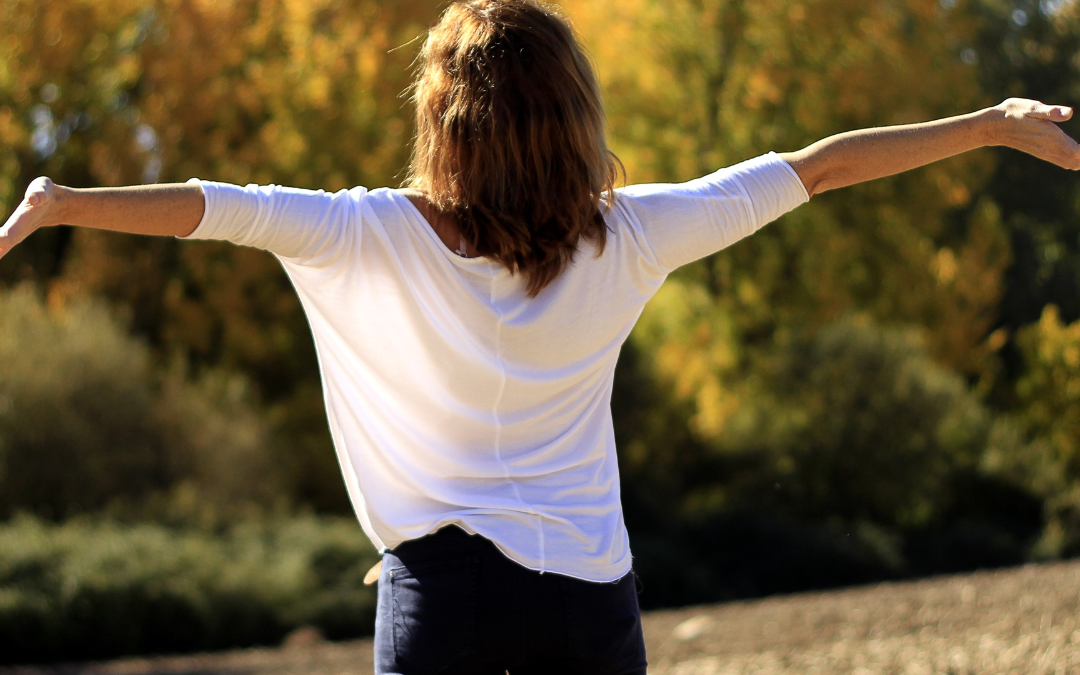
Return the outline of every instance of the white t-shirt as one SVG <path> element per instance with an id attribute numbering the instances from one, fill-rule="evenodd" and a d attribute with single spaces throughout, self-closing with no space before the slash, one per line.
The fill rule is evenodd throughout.
<path id="1" fill-rule="evenodd" d="M 605 217 L 610 232 L 602 255 L 584 243 L 570 266 L 535 298 L 528 298 L 524 279 L 487 258 L 462 258 L 446 247 L 406 196 L 396 190 L 355 188 L 337 193 L 203 182 L 207 211 L 191 239 L 222 239 L 271 251 L 280 259 L 299 295 L 310 322 L 319 359 L 329 424 L 347 487 L 361 525 L 376 546 L 384 550 L 452 524 L 492 540 L 508 557 L 528 568 L 595 581 L 615 581 L 630 571 L 631 556 L 622 514 L 610 401 L 616 357 L 645 305 L 673 269 L 728 246 L 809 199 L 800 179 L 786 162 L 771 153 L 685 184 L 639 185 L 621 189 Z"/>

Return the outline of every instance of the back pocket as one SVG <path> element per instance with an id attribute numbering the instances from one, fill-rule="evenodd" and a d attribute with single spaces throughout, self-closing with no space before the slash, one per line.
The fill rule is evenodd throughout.
<path id="1" fill-rule="evenodd" d="M 398 662 L 426 675 L 436 675 L 458 664 L 475 653 L 477 644 L 477 605 L 478 561 L 475 556 L 442 561 L 433 561 L 407 567 L 397 567 L 390 570 L 392 600 L 394 653 Z"/>

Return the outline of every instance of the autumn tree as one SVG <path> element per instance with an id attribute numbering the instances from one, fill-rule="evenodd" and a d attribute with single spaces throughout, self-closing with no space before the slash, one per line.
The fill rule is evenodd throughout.
<path id="1" fill-rule="evenodd" d="M 976 466 L 990 439 L 985 418 L 963 443 L 933 441 L 937 415 L 911 427 L 911 409 L 933 409 L 946 417 L 981 408 L 976 397 L 1000 381 L 999 353 L 1010 335 L 1000 324 L 1000 305 L 1012 256 L 1001 209 L 987 188 L 1000 156 L 983 150 L 890 179 L 823 195 L 742 243 L 677 272 L 653 300 L 627 346 L 616 401 L 631 523 L 660 522 L 659 513 L 681 513 L 683 519 L 737 508 L 741 497 L 753 493 L 757 510 L 775 508 L 808 521 L 828 516 L 863 519 L 886 528 L 926 528 L 950 512 L 955 482 L 972 470 L 977 490 L 994 491 Z M 977 49 L 985 28 L 971 3 L 924 0 L 878 3 L 848 1 L 632 0 L 616 5 L 563 1 L 586 39 L 604 82 L 614 147 L 627 164 L 631 182 L 687 180 L 764 152 L 792 150 L 846 129 L 920 121 L 966 112 L 1001 100 L 982 90 Z M 912 327 L 924 345 L 902 358 L 892 338 L 853 338 L 811 364 L 813 349 L 853 315 L 870 324 L 869 336 Z M 906 496 L 882 486 L 884 465 L 916 467 L 908 451 L 918 446 L 931 470 L 905 472 Z M 907 362 L 862 390 L 859 364 Z M 918 362 L 927 395 L 919 399 L 902 380 Z M 755 480 L 783 490 L 783 500 L 739 487 Z M 797 362 L 808 375 L 806 382 L 783 371 Z M 840 389 L 820 392 L 819 375 Z M 835 488 L 829 507 L 816 500 Z M 651 383 L 660 393 L 641 394 Z M 1022 549 L 1021 535 L 1009 556 Z"/>
<path id="2" fill-rule="evenodd" d="M 889 416 L 944 400 L 962 410 L 988 390 L 995 406 L 1025 406 L 1012 385 L 1028 363 L 1010 338 L 1053 299 L 1068 322 L 1076 318 L 1080 255 L 1069 225 L 1076 217 L 1075 185 L 1029 161 L 984 150 L 887 180 L 825 194 L 744 242 L 677 272 L 653 300 L 623 353 L 614 399 L 629 522 L 671 513 L 722 512 L 742 477 L 766 474 L 739 462 L 754 455 L 737 434 L 787 386 L 784 414 L 851 421 L 862 392 L 815 398 L 815 365 L 802 380 L 779 377 L 780 367 L 810 353 L 850 320 L 869 327 L 849 342 L 869 355 L 860 361 L 826 349 L 822 373 L 874 361 L 917 364 L 927 381 L 948 381 L 923 401 L 898 396 L 876 408 L 875 429 L 887 429 Z M 405 97 L 411 60 L 442 4 L 429 0 L 62 0 L 46 3 L 13 0 L 0 5 L 0 199 L 10 208 L 29 179 L 42 173 L 75 187 L 203 178 L 321 188 L 393 185 L 400 181 L 411 136 L 411 109 Z M 627 165 L 631 182 L 686 180 L 767 151 L 794 150 L 829 134 L 853 128 L 917 121 L 964 112 L 1011 95 L 1076 98 L 1077 3 L 1060 0 L 901 0 L 868 3 L 855 0 L 561 0 L 597 64 L 609 115 L 611 144 Z M 154 240 L 61 229 L 39 233 L 0 263 L 0 282 L 35 279 L 55 298 L 103 296 L 128 319 L 158 367 L 243 372 L 286 449 L 280 460 L 292 494 L 319 509 L 348 509 L 325 426 L 314 352 L 299 302 L 276 261 L 262 252 L 225 245 Z M 961 453 L 936 465 L 933 481 L 910 480 L 905 507 L 845 502 L 844 510 L 893 525 L 933 520 L 898 516 L 902 511 L 943 513 L 945 501 L 923 494 L 925 485 L 948 485 L 951 467 L 979 465 L 969 444 L 940 442 L 932 457 Z M 801 457 L 837 459 L 827 428 Z M 799 453 L 777 440 L 770 471 Z M 910 350 L 889 337 L 913 334 Z M 907 382 L 891 370 L 880 381 Z"/>
<path id="3" fill-rule="evenodd" d="M 410 111 L 403 97 L 418 37 L 437 12 L 435 2 L 252 0 L 217 2 L 190 0 L 70 0 L 45 4 L 15 1 L 0 7 L 0 197 L 9 208 L 31 177 L 47 173 L 59 182 L 80 186 L 185 180 L 193 176 L 238 183 L 278 183 L 333 190 L 346 186 L 394 184 L 403 169 L 410 132 Z M 186 244 L 63 229 L 40 234 L 5 261 L 0 278 L 52 280 L 62 293 L 103 295 L 129 312 L 133 329 L 152 343 L 163 360 L 182 359 L 195 369 L 210 366 L 238 369 L 251 376 L 294 449 L 292 472 L 302 497 L 324 507 L 347 508 L 325 427 L 313 350 L 301 308 L 279 265 L 266 253 L 217 244 Z"/>

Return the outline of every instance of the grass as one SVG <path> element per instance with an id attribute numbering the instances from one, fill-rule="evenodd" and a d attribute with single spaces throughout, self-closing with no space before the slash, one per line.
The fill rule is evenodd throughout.
<path id="1" fill-rule="evenodd" d="M 303 517 L 249 524 L 220 533 L 173 529 L 149 524 L 123 526 L 106 521 L 77 520 L 59 526 L 24 517 L 0 526 L 0 664 L 103 658 L 136 653 L 171 653 L 276 643 L 299 625 L 316 625 L 324 634 L 340 639 L 369 634 L 373 628 L 375 592 L 360 581 L 378 556 L 353 520 Z"/>

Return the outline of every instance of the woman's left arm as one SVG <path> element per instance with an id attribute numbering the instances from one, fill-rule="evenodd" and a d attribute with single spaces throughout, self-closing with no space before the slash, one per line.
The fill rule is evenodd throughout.
<path id="1" fill-rule="evenodd" d="M 1025 99 L 1010 99 L 997 106 L 973 113 L 925 123 L 868 129 L 839 134 L 815 143 L 800 151 L 779 154 L 796 171 L 810 195 L 902 172 L 980 147 L 1002 145 L 1022 151 L 1071 170 L 1080 170 L 1080 146 L 1056 125 L 1072 117 L 1073 109 L 1063 106 L 1053 106 Z"/>

